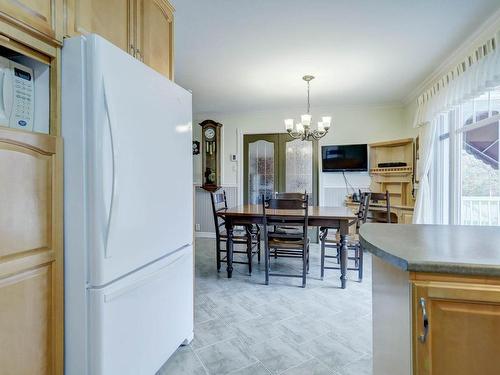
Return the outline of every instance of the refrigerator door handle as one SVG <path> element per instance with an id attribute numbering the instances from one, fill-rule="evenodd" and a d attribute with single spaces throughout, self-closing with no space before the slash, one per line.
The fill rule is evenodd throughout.
<path id="1" fill-rule="evenodd" d="M 110 91 L 104 79 L 103 81 L 104 99 L 104 104 L 106 112 L 108 128 L 110 135 L 110 140 L 112 159 L 112 189 L 110 202 L 110 206 L 107 219 L 107 224 L 105 232 L 104 243 L 105 247 L 104 252 L 105 258 L 110 258 L 111 254 L 108 246 L 109 240 L 110 229 L 113 222 L 113 217 L 117 196 L 116 192 L 117 188 L 117 178 L 116 174 L 117 164 L 117 160 L 116 156 L 118 147 L 116 140 L 114 138 L 114 130 L 115 117 L 110 104 L 112 95 L 110 95 Z"/>

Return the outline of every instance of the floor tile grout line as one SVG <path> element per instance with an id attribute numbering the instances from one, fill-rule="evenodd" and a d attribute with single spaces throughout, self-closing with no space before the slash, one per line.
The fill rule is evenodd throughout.
<path id="1" fill-rule="evenodd" d="M 194 357 L 195 356 L 202 366 L 204 370 L 206 375 L 210 375 L 210 373 L 204 363 L 193 348 L 191 347 Z"/>
<path id="2" fill-rule="evenodd" d="M 226 374 L 226 375 L 230 375 L 242 370 L 249 368 L 259 363 L 259 361 L 257 358 L 256 361 L 249 365 L 244 366 L 231 371 L 227 373 Z"/>
<path id="3" fill-rule="evenodd" d="M 281 375 L 286 372 L 290 370 L 292 370 L 299 367 L 305 363 L 312 360 L 313 359 L 315 359 L 316 358 L 312 356 L 312 357 L 298 364 L 283 370 L 277 373 L 279 374 L 276 375 Z"/>
<path id="4" fill-rule="evenodd" d="M 362 294 L 363 301 L 351 308 L 361 308 L 362 318 L 368 322 L 373 315 L 364 307 L 370 294 L 362 284 L 353 282 L 349 291 L 342 293 L 334 284 L 337 278 L 332 275 L 328 283 L 320 284 L 311 276 L 312 282 L 308 285 L 307 292 L 298 292 L 299 288 L 281 283 L 272 284 L 277 292 L 264 292 L 265 298 L 258 294 L 265 290 L 274 290 L 269 287 L 263 287 L 254 281 L 259 281 L 263 271 L 257 266 L 255 274 L 249 277 L 242 272 L 235 272 L 236 277 L 229 281 L 220 277 L 213 277 L 207 269 L 211 268 L 212 256 L 204 256 L 213 245 L 213 240 L 197 250 L 197 254 L 201 254 L 201 261 L 197 263 L 201 270 L 196 276 L 198 285 L 203 285 L 196 295 L 206 305 L 199 309 L 206 310 L 212 319 L 197 322 L 197 324 L 205 324 L 212 320 L 220 319 L 222 328 L 227 327 L 232 330 L 232 337 L 202 346 L 196 349 L 190 348 L 196 355 L 197 360 L 201 363 L 205 372 L 209 372 L 201 358 L 201 351 L 210 347 L 235 338 L 246 346 L 273 339 L 283 336 L 285 331 L 279 328 L 298 317 L 303 316 L 307 318 L 309 309 L 308 305 L 316 305 L 321 306 L 321 310 L 315 319 L 320 319 L 326 324 L 328 331 L 311 327 L 318 336 L 312 338 L 310 334 L 297 332 L 296 340 L 302 340 L 306 343 L 319 337 L 332 337 L 331 334 L 336 332 L 336 326 L 331 324 L 335 316 L 345 313 L 344 309 L 333 308 L 331 303 L 319 304 L 321 299 L 332 300 L 332 296 L 347 296 L 350 290 Z M 293 306 L 304 297 L 305 304 L 301 303 L 296 309 L 289 309 L 284 318 L 270 321 L 277 326 L 276 335 L 271 335 L 264 340 L 253 343 L 244 339 L 242 332 L 235 329 L 240 324 L 254 320 L 265 318 L 266 305 L 270 306 L 286 301 L 285 306 Z M 242 298 L 233 299 L 229 304 L 234 303 L 240 305 L 236 310 L 243 309 L 249 312 L 252 316 L 246 316 L 239 322 L 228 321 L 217 307 L 229 303 L 223 299 L 237 292 L 242 292 Z M 317 360 L 331 371 L 339 371 L 334 368 L 331 368 L 308 350 L 304 352 L 309 358 L 296 365 L 290 367 L 286 370 L 280 370 L 280 374 L 313 359 Z M 368 350 L 357 351 L 360 356 L 359 360 L 372 357 Z M 266 372 L 272 373 L 258 358 L 252 366 L 261 366 Z M 367 286 L 371 285 L 371 278 L 366 277 L 363 284 Z M 300 350 L 300 345 L 293 341 L 293 346 Z M 269 315 L 279 317 L 279 308 L 276 314 Z M 249 330 L 250 335 L 252 326 L 248 325 Z M 343 331 L 338 331 L 341 338 Z M 254 360 L 255 355 L 249 353 Z"/>
<path id="5" fill-rule="evenodd" d="M 196 352 L 198 350 L 203 350 L 211 346 L 236 339 L 243 345 L 246 346 L 246 345 L 239 337 L 235 336 L 234 337 L 224 340 L 218 342 L 214 344 L 212 344 L 196 350 L 193 350 L 197 357 L 205 368 L 206 368 L 206 367 L 203 361 Z M 252 364 L 235 369 L 228 373 L 227 372 L 228 375 L 234 372 L 238 371 L 256 364 L 256 363 L 260 362 L 258 358 L 252 354 L 251 355 L 252 359 L 256 360 Z M 207 374 L 210 375 L 210 371 L 207 370 Z"/>
<path id="6" fill-rule="evenodd" d="M 197 348 L 193 347 L 191 348 L 195 351 L 203 350 L 204 349 L 214 345 L 219 344 L 225 341 L 231 340 L 238 337 L 237 336 L 236 334 L 228 338 L 221 340 L 205 345 L 201 347 L 197 347 Z"/>
<path id="7" fill-rule="evenodd" d="M 272 373 L 266 365 L 265 367 L 265 365 L 262 361 L 258 360 L 258 361 L 262 366 L 267 371 L 269 375 L 272 375 Z"/>

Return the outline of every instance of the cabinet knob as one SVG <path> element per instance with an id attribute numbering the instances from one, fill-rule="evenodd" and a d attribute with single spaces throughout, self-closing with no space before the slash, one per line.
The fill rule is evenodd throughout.
<path id="1" fill-rule="evenodd" d="M 133 45 L 130 45 L 130 54 L 135 57 L 136 57 L 136 51 Z"/>
<path id="2" fill-rule="evenodd" d="M 428 318 L 426 308 L 426 302 L 425 300 L 422 296 L 419 301 L 420 306 L 422 311 L 423 333 L 419 336 L 419 339 L 421 343 L 425 343 L 428 334 L 429 326 Z"/>

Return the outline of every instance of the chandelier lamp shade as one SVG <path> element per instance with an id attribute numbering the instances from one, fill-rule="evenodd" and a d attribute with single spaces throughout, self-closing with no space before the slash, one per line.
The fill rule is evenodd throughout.
<path id="1" fill-rule="evenodd" d="M 307 84 L 307 113 L 302 115 L 299 123 L 294 123 L 294 119 L 285 119 L 285 128 L 288 134 L 295 139 L 300 139 L 304 141 L 318 140 L 327 134 L 331 126 L 331 116 L 323 116 L 321 121 L 318 121 L 316 130 L 311 128 L 312 117 L 310 113 L 310 83 L 315 77 L 311 75 L 307 75 L 302 78 Z"/>

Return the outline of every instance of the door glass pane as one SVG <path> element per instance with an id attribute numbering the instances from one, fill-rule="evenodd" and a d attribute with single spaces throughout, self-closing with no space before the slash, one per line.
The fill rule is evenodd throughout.
<path id="1" fill-rule="evenodd" d="M 462 138 L 461 163 L 461 223 L 468 225 L 500 225 L 500 185 L 498 164 L 499 150 L 499 124 L 497 120 L 488 125 L 464 132 Z"/>
<path id="2" fill-rule="evenodd" d="M 267 198 L 271 198 L 274 191 L 274 143 L 263 140 L 260 140 L 249 144 L 249 160 L 248 193 L 249 204 L 256 204 L 261 203 L 261 197 L 263 193 Z"/>
<path id="3" fill-rule="evenodd" d="M 286 192 L 302 192 L 306 191 L 310 196 L 310 202 L 312 202 L 313 184 L 313 147 L 312 142 L 297 140 L 286 142 Z"/>

